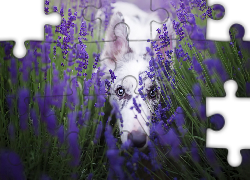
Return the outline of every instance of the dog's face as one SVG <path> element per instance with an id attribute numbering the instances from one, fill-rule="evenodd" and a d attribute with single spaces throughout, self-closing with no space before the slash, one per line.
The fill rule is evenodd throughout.
<path id="1" fill-rule="evenodd" d="M 121 115 L 123 121 L 118 122 L 120 131 L 122 132 L 121 139 L 123 143 L 129 139 L 133 144 L 133 146 L 140 148 L 146 148 L 150 129 L 150 121 L 154 107 L 158 105 L 160 93 L 159 95 L 160 90 L 158 89 L 159 85 L 156 81 L 152 82 L 150 78 L 147 75 L 145 71 L 149 72 L 149 66 L 148 57 L 144 56 L 144 57 L 131 52 L 124 55 L 121 63 L 117 64 L 117 67 L 115 71 L 117 78 L 111 86 L 110 93 L 110 101 L 114 101 L 118 104 Z M 143 88 L 140 95 L 139 93 L 139 89 Z M 142 93 L 145 98 L 140 97 Z M 139 80 L 141 80 L 141 85 L 139 85 Z"/>
<path id="2" fill-rule="evenodd" d="M 121 135 L 122 144 L 129 140 L 133 144 L 131 145 L 138 148 L 141 150 L 147 147 L 147 143 L 149 139 L 151 117 L 154 110 L 154 107 L 158 105 L 160 97 L 160 85 L 156 79 L 151 80 L 146 73 L 150 71 L 149 66 L 149 61 L 151 58 L 145 50 L 145 54 L 139 53 L 129 47 L 129 43 L 127 39 L 127 29 L 122 15 L 119 11 L 112 16 L 110 23 L 106 32 L 105 40 L 116 39 L 115 41 L 105 42 L 103 51 L 101 55 L 101 67 L 105 67 L 106 76 L 102 77 L 105 79 L 110 79 L 109 69 L 112 69 L 117 77 L 111 85 L 110 90 L 110 102 L 114 101 L 118 104 L 122 119 L 118 122 Z M 143 87 L 141 91 L 145 98 L 143 99 L 138 91 Z M 148 47 L 150 47 L 150 43 L 148 43 Z"/>

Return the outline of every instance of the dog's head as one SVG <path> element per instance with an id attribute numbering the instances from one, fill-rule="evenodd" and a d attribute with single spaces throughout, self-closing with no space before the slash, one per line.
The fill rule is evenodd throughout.
<path id="1" fill-rule="evenodd" d="M 105 67 L 106 74 L 102 79 L 110 79 L 109 69 L 113 70 L 116 77 L 110 88 L 110 102 L 116 101 L 122 117 L 118 123 L 121 134 L 122 144 L 129 140 L 133 144 L 131 145 L 138 148 L 141 150 L 147 147 L 147 142 L 149 141 L 150 129 L 150 125 L 152 114 L 154 111 L 154 107 L 158 105 L 160 97 L 160 85 L 156 78 L 150 79 L 145 71 L 150 72 L 149 62 L 151 58 L 145 48 L 145 54 L 141 54 L 129 46 L 129 42 L 127 39 L 127 27 L 124 21 L 123 15 L 119 11 L 112 16 L 112 17 L 105 35 L 105 41 L 116 39 L 113 41 L 105 42 L 101 57 L 101 67 Z M 150 43 L 148 41 L 148 47 L 150 47 Z M 140 96 L 143 95 L 144 99 Z"/>

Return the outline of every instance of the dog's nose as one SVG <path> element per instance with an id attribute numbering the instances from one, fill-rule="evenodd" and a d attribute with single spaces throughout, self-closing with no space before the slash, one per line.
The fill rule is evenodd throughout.
<path id="1" fill-rule="evenodd" d="M 142 148 L 146 143 L 146 136 L 147 138 L 146 134 L 138 131 L 132 131 L 132 132 L 128 134 L 128 140 L 132 141 L 131 142 L 133 147 Z"/>

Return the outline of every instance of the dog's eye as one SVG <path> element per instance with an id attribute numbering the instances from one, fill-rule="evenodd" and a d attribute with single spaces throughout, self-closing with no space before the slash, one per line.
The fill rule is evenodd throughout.
<path id="1" fill-rule="evenodd" d="M 152 99 L 156 97 L 156 93 L 157 94 L 155 89 L 152 89 L 148 92 L 150 93 L 148 94 L 150 99 Z"/>
<path id="2" fill-rule="evenodd" d="M 116 93 L 118 96 L 123 96 L 125 92 L 125 91 L 122 87 L 118 87 L 120 88 L 117 88 Z"/>

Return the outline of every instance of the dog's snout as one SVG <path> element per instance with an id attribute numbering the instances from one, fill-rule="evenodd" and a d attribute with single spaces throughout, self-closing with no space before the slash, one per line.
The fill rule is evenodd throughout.
<path id="1" fill-rule="evenodd" d="M 128 134 L 128 140 L 130 140 L 132 144 L 133 147 L 142 148 L 146 143 L 146 138 L 147 138 L 146 134 L 138 131 L 132 131 L 132 132 Z"/>

